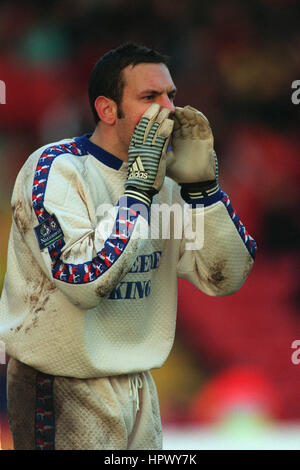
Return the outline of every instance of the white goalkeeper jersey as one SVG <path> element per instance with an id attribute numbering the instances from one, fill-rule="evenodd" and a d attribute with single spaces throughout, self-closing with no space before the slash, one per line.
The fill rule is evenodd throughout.
<path id="1" fill-rule="evenodd" d="M 232 207 L 227 195 L 220 190 L 215 194 L 193 202 L 194 206 L 190 206 L 180 197 L 180 187 L 167 177 L 162 189 L 153 199 L 150 214 L 133 199 L 123 197 L 128 165 L 90 141 L 88 134 L 79 138 L 67 139 L 42 147 L 29 157 L 20 171 L 15 184 L 12 199 L 13 218 L 8 250 L 7 269 L 0 304 L 0 338 L 5 344 L 7 354 L 47 374 L 84 378 L 100 377 L 139 372 L 161 367 L 168 357 L 174 341 L 177 306 L 177 277 L 184 278 L 208 295 L 221 296 L 232 294 L 242 286 L 252 266 L 256 249 L 255 241 L 251 238 Z M 174 210 L 167 212 L 172 205 Z"/>

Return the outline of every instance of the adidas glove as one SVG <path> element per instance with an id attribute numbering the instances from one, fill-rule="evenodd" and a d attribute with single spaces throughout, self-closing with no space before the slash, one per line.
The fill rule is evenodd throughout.
<path id="1" fill-rule="evenodd" d="M 213 146 L 214 141 L 212 132 L 207 118 L 199 111 L 189 106 L 182 108 L 176 106 L 174 117 L 174 128 L 172 136 L 172 149 L 167 154 L 167 164 L 166 175 L 170 177 L 178 183 L 181 187 L 181 194 L 184 200 L 196 199 L 214 194 L 218 191 L 218 167 L 217 158 Z"/>
<path id="2" fill-rule="evenodd" d="M 170 111 L 164 107 L 159 113 L 160 107 L 158 104 L 153 104 L 148 108 L 135 128 L 131 140 L 128 153 L 128 169 L 127 180 L 125 184 L 125 195 L 137 199 L 150 206 L 154 195 L 159 192 L 163 184 L 166 171 L 166 153 L 174 122 L 168 118 Z"/>

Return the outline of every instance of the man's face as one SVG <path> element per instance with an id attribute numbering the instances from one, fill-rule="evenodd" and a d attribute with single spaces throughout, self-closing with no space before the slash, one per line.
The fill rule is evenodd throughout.
<path id="1" fill-rule="evenodd" d="M 118 119 L 116 123 L 118 136 L 123 150 L 127 152 L 130 142 L 131 137 L 135 127 L 140 120 L 145 111 L 154 103 L 158 103 L 162 108 L 166 108 L 170 110 L 170 118 L 175 109 L 173 102 L 176 92 L 176 88 L 171 77 L 168 69 L 164 63 L 141 63 L 135 66 L 130 65 L 122 70 L 124 85 L 122 98 L 120 107 L 122 112 L 123 117 Z"/>

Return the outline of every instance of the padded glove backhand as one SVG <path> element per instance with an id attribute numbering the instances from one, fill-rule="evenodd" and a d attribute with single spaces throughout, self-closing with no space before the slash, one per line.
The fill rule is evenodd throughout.
<path id="1" fill-rule="evenodd" d="M 212 181 L 217 179 L 217 161 L 213 146 L 214 142 L 213 135 L 207 118 L 200 112 L 190 106 L 185 106 L 184 108 L 176 107 L 174 118 L 174 128 L 172 136 L 172 150 L 167 153 L 167 166 L 166 175 L 170 177 L 178 183 L 194 183 Z"/>
<path id="2" fill-rule="evenodd" d="M 127 180 L 125 184 L 125 195 L 133 197 L 142 201 L 150 206 L 153 195 L 160 191 L 163 184 L 166 171 L 166 153 L 171 133 L 172 133 L 174 122 L 168 118 L 170 111 L 164 108 L 160 113 L 160 107 L 158 104 L 153 104 L 148 108 L 135 128 L 132 137 L 128 153 L 128 171 Z"/>

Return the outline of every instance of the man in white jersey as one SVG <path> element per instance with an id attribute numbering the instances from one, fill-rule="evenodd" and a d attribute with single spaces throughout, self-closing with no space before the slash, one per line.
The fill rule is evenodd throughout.
<path id="1" fill-rule="evenodd" d="M 0 306 L 0 336 L 10 357 L 8 368 L 8 413 L 15 449 L 162 449 L 162 431 L 157 391 L 149 370 L 163 366 L 172 348 L 175 333 L 178 277 L 188 280 L 208 295 L 223 296 L 236 292 L 246 279 L 254 261 L 256 245 L 233 209 L 227 195 L 219 188 L 217 163 L 210 126 L 205 116 L 190 106 L 179 108 L 174 105 L 176 90 L 164 56 L 155 51 L 130 43 L 109 52 L 98 61 L 89 78 L 89 97 L 96 124 L 94 133 L 49 144 L 29 155 L 17 178 L 12 198 L 13 220 L 9 243 L 7 268 Z M 187 240 L 184 229 L 180 238 L 173 236 L 179 220 L 171 220 L 169 236 L 151 237 L 153 205 L 189 206 L 190 226 L 199 227 L 204 215 L 204 227 Z M 106 216 L 113 220 L 108 234 L 101 225 Z M 102 209 L 109 206 L 111 210 L 104 217 Z"/>

